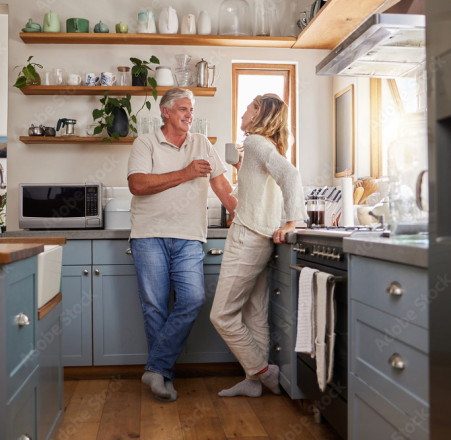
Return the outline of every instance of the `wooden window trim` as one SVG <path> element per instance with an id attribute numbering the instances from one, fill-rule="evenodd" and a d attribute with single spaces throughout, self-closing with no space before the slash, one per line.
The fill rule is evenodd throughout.
<path id="1" fill-rule="evenodd" d="M 233 142 L 236 142 L 238 128 L 236 122 L 237 118 L 238 94 L 238 75 L 243 74 L 250 75 L 254 74 L 262 75 L 266 74 L 270 75 L 276 72 L 285 72 L 288 84 L 288 88 L 283 98 L 285 102 L 289 103 L 291 111 L 291 123 L 290 130 L 294 140 L 291 150 L 291 163 L 296 167 L 296 153 L 297 149 L 296 134 L 296 91 L 295 87 L 296 67 L 294 64 L 282 64 L 236 63 L 232 63 L 232 111 L 233 115 L 232 132 Z"/>

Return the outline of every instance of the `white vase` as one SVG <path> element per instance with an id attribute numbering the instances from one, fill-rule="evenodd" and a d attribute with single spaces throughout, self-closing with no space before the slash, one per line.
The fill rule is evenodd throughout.
<path id="1" fill-rule="evenodd" d="M 198 18 L 198 22 L 197 27 L 199 36 L 200 35 L 204 35 L 211 34 L 211 20 L 207 12 L 208 11 L 201 11 Z"/>
<path id="2" fill-rule="evenodd" d="M 177 33 L 178 29 L 178 20 L 176 10 L 170 6 L 163 8 L 160 13 L 159 22 L 158 20 L 159 33 L 164 34 L 173 34 Z"/>

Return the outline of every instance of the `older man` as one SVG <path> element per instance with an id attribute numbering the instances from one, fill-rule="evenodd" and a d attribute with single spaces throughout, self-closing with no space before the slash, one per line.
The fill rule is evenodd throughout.
<path id="1" fill-rule="evenodd" d="M 207 227 L 207 193 L 209 184 L 229 212 L 233 214 L 237 200 L 231 195 L 232 187 L 224 175 L 226 168 L 205 135 L 188 133 L 193 119 L 194 98 L 192 92 L 186 89 L 174 88 L 167 91 L 159 103 L 164 126 L 153 133 L 140 136 L 134 142 L 128 164 L 128 184 L 133 196 L 131 207 L 132 214 L 131 247 L 135 265 L 148 345 L 148 359 L 142 381 L 149 385 L 156 398 L 167 401 L 175 401 L 177 394 L 173 385 L 175 363 L 183 349 L 186 340 L 204 302 L 203 252 L 202 243 L 206 241 Z M 168 305 L 171 285 L 175 292 L 175 301 L 171 310 Z"/>

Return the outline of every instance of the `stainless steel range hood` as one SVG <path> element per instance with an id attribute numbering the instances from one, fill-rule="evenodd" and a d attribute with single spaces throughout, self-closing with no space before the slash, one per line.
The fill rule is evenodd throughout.
<path id="1" fill-rule="evenodd" d="M 316 66 L 316 74 L 321 75 L 381 77 L 390 78 L 404 76 L 414 71 L 425 62 L 425 19 L 424 15 L 400 14 L 387 14 L 374 14 L 337 46 L 331 52 L 325 59 Z"/>

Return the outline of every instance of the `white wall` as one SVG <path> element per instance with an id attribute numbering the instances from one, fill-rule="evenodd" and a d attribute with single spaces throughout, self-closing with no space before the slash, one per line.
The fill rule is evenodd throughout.
<path id="1" fill-rule="evenodd" d="M 91 119 L 91 111 L 99 106 L 99 97 L 81 96 L 24 96 L 20 90 L 12 87 L 17 74 L 12 72 L 13 67 L 24 63 L 31 54 L 46 70 L 56 67 L 63 67 L 68 72 L 78 72 L 115 70 L 118 65 L 128 64 L 131 56 L 148 59 L 152 55 L 158 56 L 162 65 L 175 66 L 175 54 L 188 52 L 192 57 L 192 65 L 202 57 L 215 66 L 219 74 L 216 84 L 217 92 L 214 98 L 196 97 L 195 116 L 207 117 L 210 122 L 210 135 L 218 138 L 215 148 L 224 158 L 224 144 L 230 140 L 232 124 L 231 117 L 232 104 L 231 95 L 231 65 L 233 60 L 292 62 L 298 63 L 298 104 L 299 114 L 298 161 L 305 185 L 324 185 L 332 183 L 332 131 L 331 127 L 332 81 L 330 77 L 316 77 L 315 66 L 328 52 L 322 51 L 285 49 L 171 46 L 87 45 L 26 45 L 19 37 L 19 32 L 29 18 L 42 23 L 44 15 L 51 7 L 59 15 L 64 32 L 66 19 L 72 17 L 83 17 L 90 20 L 90 27 L 100 20 L 108 24 L 111 30 L 118 21 L 127 22 L 132 33 L 138 10 L 144 10 L 149 0 L 138 0 L 132 4 L 126 1 L 112 0 L 68 2 L 23 0 L 13 2 L 9 7 L 9 103 L 8 144 L 8 230 L 18 229 L 18 212 L 17 189 L 19 182 L 76 182 L 90 179 L 101 180 L 105 186 L 126 186 L 127 161 L 131 146 L 99 145 L 26 145 L 18 141 L 19 135 L 25 135 L 31 123 L 55 126 L 58 118 L 75 118 L 81 135 Z M 174 0 L 170 3 L 177 9 L 180 20 L 182 14 L 207 9 L 214 21 L 220 2 Z M 136 96 L 133 100 L 135 112 L 142 102 L 142 98 Z M 161 6 L 168 3 L 162 1 L 154 3 L 157 16 Z M 157 114 L 159 109 L 155 103 L 151 111 Z"/>

